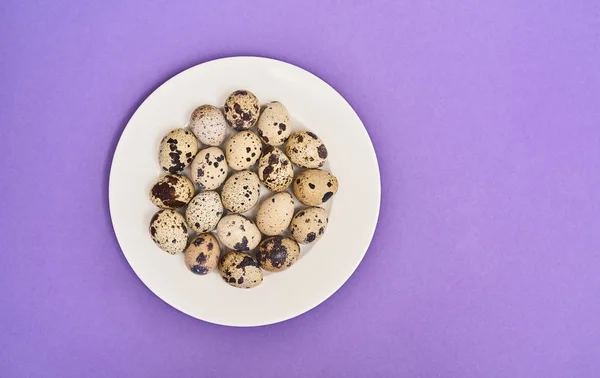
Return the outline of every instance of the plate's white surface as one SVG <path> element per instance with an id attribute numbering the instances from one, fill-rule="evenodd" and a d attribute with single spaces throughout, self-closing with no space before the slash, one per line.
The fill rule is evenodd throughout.
<path id="1" fill-rule="evenodd" d="M 189 315 L 212 323 L 234 326 L 252 326 L 270 324 L 286 320 L 312 309 L 333 294 L 352 274 L 362 259 L 370 243 L 377 222 L 380 200 L 380 183 L 377 159 L 369 137 L 360 119 L 343 97 L 321 79 L 298 67 L 271 59 L 251 57 L 235 57 L 212 61 L 195 66 L 173 77 L 152 93 L 135 112 L 122 134 L 113 158 L 109 186 L 109 204 L 114 230 L 122 250 L 131 267 L 148 288 L 168 304 Z M 281 273 L 266 273 L 263 283 L 255 289 L 237 289 L 224 283 L 217 272 L 200 277 L 188 271 L 184 264 L 182 255 L 171 256 L 159 249 L 150 238 L 148 229 L 151 217 L 158 210 L 148 199 L 149 190 L 161 173 L 157 159 L 159 141 L 169 130 L 185 126 L 193 109 L 202 104 L 222 105 L 228 95 L 236 89 L 247 89 L 256 94 L 262 104 L 276 100 L 281 102 L 289 109 L 293 130 L 308 129 L 317 134 L 326 144 L 329 154 L 327 169 L 336 175 L 340 184 L 338 193 L 324 206 L 330 211 L 328 228 L 322 239 L 310 247 L 303 246 L 301 257 L 294 266 Z"/>

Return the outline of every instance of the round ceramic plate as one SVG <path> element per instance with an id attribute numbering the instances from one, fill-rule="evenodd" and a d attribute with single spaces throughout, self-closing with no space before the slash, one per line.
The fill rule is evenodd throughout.
<path id="1" fill-rule="evenodd" d="M 153 92 L 136 111 L 124 130 L 115 152 L 110 173 L 109 190 L 110 211 L 116 236 L 127 261 L 144 284 L 160 298 L 175 308 L 193 317 L 216 324 L 235 326 L 255 326 L 276 323 L 299 315 L 317 306 L 339 289 L 357 268 L 370 244 L 377 222 L 380 200 L 380 181 L 377 159 L 370 139 L 360 119 L 345 99 L 326 83 L 311 73 L 290 64 L 271 59 L 252 57 L 234 57 L 207 62 L 188 69 L 170 79 Z M 183 255 L 170 255 L 157 248 L 149 234 L 150 219 L 158 209 L 148 199 L 149 190 L 162 173 L 158 164 L 158 147 L 163 136 L 172 129 L 186 126 L 194 108 L 205 103 L 221 107 L 228 95 L 236 89 L 252 90 L 262 104 L 276 100 L 282 102 L 290 113 L 293 131 L 310 130 L 323 140 L 329 152 L 328 164 L 323 168 L 332 172 L 339 180 L 339 191 L 324 207 L 329 211 L 329 224 L 323 237 L 312 246 L 302 246 L 301 256 L 297 263 L 282 273 L 265 273 L 263 283 L 254 289 L 233 288 L 223 281 L 217 271 L 201 277 L 186 270 Z M 262 188 L 262 196 L 273 194 Z"/>

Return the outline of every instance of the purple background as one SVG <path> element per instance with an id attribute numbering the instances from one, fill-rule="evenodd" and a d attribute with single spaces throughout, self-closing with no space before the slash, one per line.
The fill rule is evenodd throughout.
<path id="1" fill-rule="evenodd" d="M 2 175 L 0 179 L 0 377 L 245 377 L 600 377 L 600 4 L 596 1 L 380 1 L 369 6 L 366 1 L 249 2 L 203 1 L 96 1 L 3 1 L 0 10 L 0 111 Z M 381 218 L 371 247 L 359 269 L 338 293 L 314 310 L 288 322 L 267 327 L 239 329 L 211 325 L 181 314 L 153 295 L 134 274 L 123 257 L 112 230 L 107 201 L 107 183 L 112 155 L 120 134 L 132 113 L 150 92 L 175 73 L 203 61 L 234 55 L 260 55 L 292 62 L 321 76 L 345 96 L 364 121 L 378 153 L 382 180 Z"/>

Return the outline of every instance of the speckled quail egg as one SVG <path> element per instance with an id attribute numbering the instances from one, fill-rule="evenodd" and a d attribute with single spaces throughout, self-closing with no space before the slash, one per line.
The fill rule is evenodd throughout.
<path id="1" fill-rule="evenodd" d="M 199 275 L 204 275 L 217 268 L 220 255 L 220 248 L 217 239 L 210 233 L 205 233 L 197 236 L 193 239 L 185 250 L 185 263 L 188 269 L 192 272 Z"/>
<path id="2" fill-rule="evenodd" d="M 188 237 L 187 227 L 183 216 L 174 210 L 161 210 L 152 217 L 150 224 L 150 229 L 151 237 L 158 247 L 172 255 L 183 252 L 187 245 Z"/>
<path id="3" fill-rule="evenodd" d="M 226 209 L 234 213 L 242 213 L 247 211 L 254 207 L 258 203 L 260 192 L 260 183 L 257 175 L 253 172 L 246 170 L 235 173 L 228 178 L 223 187 L 221 193 L 223 205 Z"/>
<path id="4" fill-rule="evenodd" d="M 260 205 L 256 217 L 256 222 L 257 226 L 262 233 L 269 236 L 277 235 L 283 233 L 288 227 L 294 214 L 294 201 L 290 193 L 286 192 L 281 192 L 267 198 Z"/>
<path id="5" fill-rule="evenodd" d="M 308 206 L 318 206 L 327 201 L 338 191 L 338 181 L 336 177 L 329 172 L 318 169 L 309 169 L 298 174 L 295 178 L 293 186 L 293 190 L 294 194 L 299 201 Z"/>
<path id="6" fill-rule="evenodd" d="M 202 105 L 194 110 L 190 118 L 190 122 L 189 126 L 194 134 L 202 144 L 210 146 L 217 146 L 221 144 L 225 137 L 227 129 L 227 123 L 223 114 L 220 109 L 211 105 Z"/>
<path id="7" fill-rule="evenodd" d="M 181 172 L 185 167 L 191 163 L 198 150 L 198 143 L 195 137 L 189 130 L 181 129 L 175 129 L 168 133 L 161 141 L 159 149 L 159 164 L 163 170 L 173 174 Z"/>
<path id="8" fill-rule="evenodd" d="M 185 215 L 187 223 L 192 230 L 201 233 L 207 232 L 213 230 L 217 225 L 224 211 L 219 193 L 212 191 L 202 191 L 192 199 L 186 209 Z"/>
<path id="9" fill-rule="evenodd" d="M 305 244 L 310 244 L 320 239 L 325 232 L 328 222 L 328 214 L 325 209 L 318 207 L 311 207 L 299 211 L 293 218 L 291 224 L 291 232 L 293 237 L 298 243 Z"/>
<path id="10" fill-rule="evenodd" d="M 262 151 L 262 144 L 260 139 L 257 135 L 250 131 L 242 131 L 233 135 L 228 141 L 225 149 L 227 161 L 230 167 L 236 170 L 242 170 L 247 169 L 254 165 L 261 155 Z"/>
<path id="11" fill-rule="evenodd" d="M 193 183 L 185 176 L 169 174 L 159 179 L 156 184 L 154 184 L 150 191 L 150 199 L 152 203 L 161 208 L 172 209 L 180 208 L 186 205 L 194 195 L 195 189 Z"/>
<path id="12" fill-rule="evenodd" d="M 261 233 L 252 221 L 238 214 L 232 214 L 223 217 L 219 222 L 217 226 L 217 234 L 220 241 L 227 247 L 239 251 L 250 251 L 257 247 L 261 240 Z"/>
<path id="13" fill-rule="evenodd" d="M 274 146 L 280 146 L 286 141 L 291 133 L 291 125 L 289 115 L 287 109 L 279 102 L 271 102 L 265 106 L 258 120 L 257 129 L 258 133 L 265 143 Z"/>
<path id="14" fill-rule="evenodd" d="M 224 106 L 225 118 L 236 131 L 246 130 L 254 126 L 259 116 L 260 108 L 258 99 L 254 94 L 246 90 L 237 90 L 230 95 L 227 99 Z"/>
<path id="15" fill-rule="evenodd" d="M 232 251 L 223 256 L 220 262 L 219 270 L 223 280 L 232 286 L 240 288 L 252 288 L 260 285 L 263 279 L 263 275 L 256 260 L 251 255 L 240 252 Z"/>
<path id="16" fill-rule="evenodd" d="M 256 254 L 256 258 L 261 268 L 268 271 L 284 271 L 295 263 L 299 257 L 300 253 L 300 248 L 297 242 L 291 238 L 280 236 L 275 236 L 262 241 L 259 246 Z"/>
<path id="17" fill-rule="evenodd" d="M 289 138 L 286 145 L 286 154 L 295 165 L 306 168 L 320 168 L 326 163 L 328 155 L 327 149 L 319 137 L 311 132 L 303 131 L 292 134 Z"/>
<path id="18" fill-rule="evenodd" d="M 269 190 L 276 192 L 281 192 L 287 189 L 293 181 L 293 170 L 292 165 L 286 155 L 279 149 L 270 145 L 263 148 L 263 154 L 259 161 L 258 174 L 260 180 Z"/>
<path id="19" fill-rule="evenodd" d="M 220 187 L 227 177 L 228 172 L 228 168 L 224 153 L 219 147 L 210 147 L 199 151 L 191 166 L 191 177 L 193 182 L 201 189 L 213 190 Z"/>

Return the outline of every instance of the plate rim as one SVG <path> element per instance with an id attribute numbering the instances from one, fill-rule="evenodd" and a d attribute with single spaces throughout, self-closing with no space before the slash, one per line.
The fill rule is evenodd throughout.
<path id="1" fill-rule="evenodd" d="M 258 327 L 278 324 L 298 317 L 311 311 L 333 296 L 355 273 L 372 243 L 379 220 L 381 205 L 381 177 L 378 157 L 370 135 L 362 120 L 350 103 L 336 88 L 317 75 L 303 68 L 291 63 L 278 59 L 266 57 L 249 55 L 223 57 L 209 60 L 194 65 L 182 70 L 163 81 L 145 97 L 128 119 L 119 136 L 112 154 L 108 183 L 108 202 L 112 228 L 120 249 L 128 264 L 138 278 L 150 292 L 171 307 L 188 316 L 215 325 L 231 327 Z M 246 60 L 257 61 L 286 65 L 312 76 L 333 90 L 347 105 L 364 129 L 367 139 L 369 148 L 373 155 L 374 171 L 376 178 L 373 182 L 374 188 L 377 197 L 375 211 L 374 221 L 368 232 L 369 238 L 368 243 L 353 266 L 352 271 L 330 291 L 320 298 L 310 307 L 294 315 L 278 319 L 274 321 L 257 322 L 250 324 L 233 324 L 200 318 L 172 304 L 155 291 L 140 275 L 123 249 L 122 243 L 119 237 L 113 214 L 113 207 L 117 205 L 113 204 L 113 168 L 116 163 L 115 159 L 119 150 L 123 136 L 127 131 L 129 125 L 139 112 L 142 107 L 160 90 L 171 81 L 177 77 L 206 64 L 213 64 L 233 60 L 242 61 Z"/>

